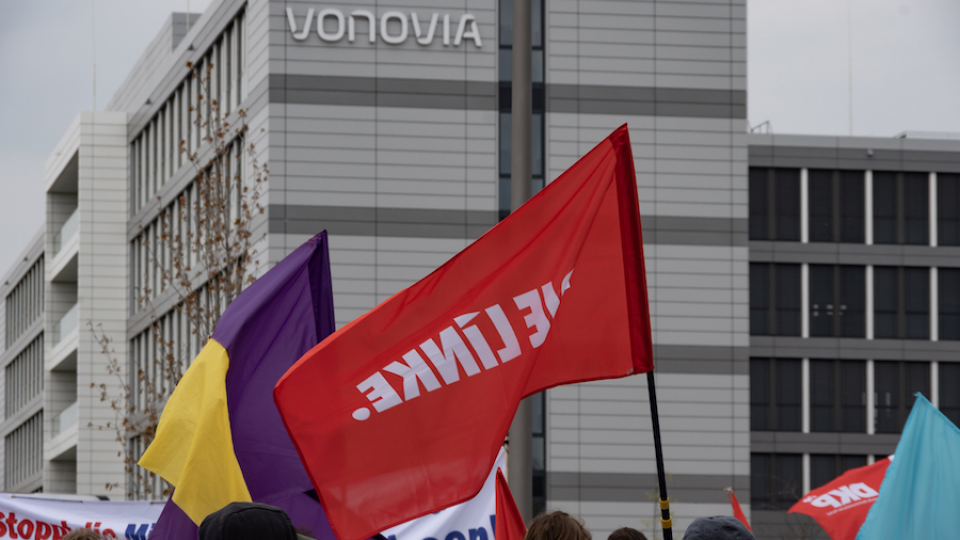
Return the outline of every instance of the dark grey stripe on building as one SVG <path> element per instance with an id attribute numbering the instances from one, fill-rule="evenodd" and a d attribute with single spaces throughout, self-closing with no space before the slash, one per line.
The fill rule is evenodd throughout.
<path id="1" fill-rule="evenodd" d="M 648 116 L 704 117 L 715 118 L 746 118 L 746 91 L 650 87 L 628 87 L 556 84 L 546 86 L 547 111 L 554 112 L 592 114 L 622 114 Z"/>
<path id="2" fill-rule="evenodd" d="M 825 359 L 931 361 L 957 361 L 960 357 L 960 341 L 944 341 L 884 339 L 840 338 L 817 337 L 809 338 L 782 336 L 751 336 L 750 355 L 754 357 L 806 358 Z"/>
<path id="3" fill-rule="evenodd" d="M 854 148 L 836 147 L 806 147 L 750 144 L 749 149 L 749 166 L 754 167 L 773 167 L 896 171 L 935 172 L 960 172 L 960 152 L 915 150 L 901 147 L 906 143 L 899 143 L 901 148 L 895 149 Z"/>
<path id="4" fill-rule="evenodd" d="M 626 502 L 654 502 L 659 498 L 657 474 L 559 472 L 547 471 L 547 499 L 553 501 Z M 733 487 L 740 501 L 749 502 L 750 476 L 687 474 L 672 474 L 667 477 L 668 493 L 672 501 L 687 503 L 728 503 L 724 488 Z"/>
<path id="5" fill-rule="evenodd" d="M 877 245 L 834 243 L 815 243 L 756 241 L 750 241 L 750 262 L 757 262 L 864 265 L 899 266 L 960 267 L 960 247 L 955 246 L 935 247 L 916 245 Z"/>
<path id="6" fill-rule="evenodd" d="M 746 347 L 693 346 L 689 345 L 662 345 L 654 344 L 654 358 L 655 372 L 660 373 L 683 374 L 693 374 L 748 375 L 750 350 Z"/>
<path id="7" fill-rule="evenodd" d="M 823 454 L 872 455 L 885 456 L 894 453 L 900 438 L 899 434 L 834 433 L 766 432 L 752 431 L 751 436 L 751 451 L 758 453 L 800 453 Z"/>
<path id="8" fill-rule="evenodd" d="M 498 110 L 498 82 L 444 80 L 271 74 L 269 84 L 271 103 L 441 109 Z M 697 89 L 574 85 L 546 85 L 547 112 L 724 118 L 746 118 L 746 95 L 744 91 L 710 90 Z"/>
<path id="9" fill-rule="evenodd" d="M 269 205 L 269 232 L 281 234 L 314 234 L 325 229 L 332 235 L 431 238 L 461 238 L 476 239 L 498 222 L 498 213 L 493 211 L 319 206 L 289 205 Z M 648 216 L 643 218 L 644 243 L 651 244 L 730 246 L 746 246 L 746 219 L 695 218 L 668 216 Z"/>

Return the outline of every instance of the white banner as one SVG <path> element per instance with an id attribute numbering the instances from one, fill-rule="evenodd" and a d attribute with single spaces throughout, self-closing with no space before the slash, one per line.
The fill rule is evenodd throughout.
<path id="1" fill-rule="evenodd" d="M 494 540 L 496 502 L 496 471 L 501 468 L 506 476 L 505 451 L 501 448 L 495 465 L 477 496 L 466 502 L 394 527 L 381 533 L 389 540 Z"/>
<path id="2" fill-rule="evenodd" d="M 118 538 L 132 540 L 145 540 L 158 519 L 166 501 L 120 501 L 82 500 L 78 498 L 56 498 L 52 496 L 1 493 L 0 498 L 0 539 L 43 540 L 59 540 L 73 529 L 89 528 L 108 538 Z"/>

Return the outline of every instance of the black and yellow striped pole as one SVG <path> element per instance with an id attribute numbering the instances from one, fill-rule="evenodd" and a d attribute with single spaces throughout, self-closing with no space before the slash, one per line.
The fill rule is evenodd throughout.
<path id="1" fill-rule="evenodd" d="M 672 520 L 670 514 L 665 475 L 659 421 L 654 376 L 651 370 L 647 375 L 648 390 L 651 413 L 652 426 L 654 437 L 656 459 L 658 478 L 660 496 L 659 501 L 661 512 L 661 521 L 664 540 L 672 540 Z"/>

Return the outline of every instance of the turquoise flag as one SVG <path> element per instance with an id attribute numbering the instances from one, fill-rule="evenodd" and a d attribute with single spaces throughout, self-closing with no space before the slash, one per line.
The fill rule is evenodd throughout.
<path id="1" fill-rule="evenodd" d="M 957 538 L 960 533 L 960 441 L 960 430 L 919 393 L 905 426 L 892 463 L 886 473 L 878 496 L 857 536 L 857 540 L 871 540 L 934 539 Z"/>

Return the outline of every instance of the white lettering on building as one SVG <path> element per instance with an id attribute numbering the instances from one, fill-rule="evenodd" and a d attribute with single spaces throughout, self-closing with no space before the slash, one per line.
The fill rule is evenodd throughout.
<path id="1" fill-rule="evenodd" d="M 419 347 L 409 351 L 357 385 L 357 389 L 367 398 L 375 411 L 379 413 L 421 396 L 421 385 L 426 392 L 432 392 L 461 381 L 460 370 L 468 377 L 473 377 L 518 357 L 522 352 L 517 330 L 512 325 L 500 304 L 495 304 L 483 310 L 493 328 L 487 330 L 491 338 L 495 335 L 503 346 L 495 354 L 488 340 L 476 323 L 481 311 L 468 313 L 454 318 L 454 323 L 435 334 L 439 339 L 427 338 Z M 544 342 L 560 306 L 561 298 L 570 287 L 571 271 L 562 278 L 559 297 L 552 281 L 512 298 L 526 327 L 521 334 L 527 337 L 531 348 L 539 348 Z M 358 421 L 366 420 L 372 415 L 368 407 L 361 407 L 351 414 Z M 402 394 L 386 379 L 382 371 L 396 376 L 393 381 L 400 384 Z"/>
<path id="2" fill-rule="evenodd" d="M 298 42 L 307 40 L 315 22 L 317 35 L 324 42 L 332 43 L 340 41 L 346 36 L 348 42 L 353 43 L 356 38 L 358 20 L 366 25 L 369 43 L 376 43 L 378 31 L 381 39 L 387 44 L 400 45 L 407 41 L 411 33 L 417 43 L 423 46 L 431 45 L 436 35 L 440 14 L 432 13 L 428 25 L 425 18 L 423 26 L 417 13 L 413 12 L 408 14 L 400 11 L 389 11 L 382 14 L 379 19 L 371 12 L 366 10 L 356 10 L 347 15 L 337 8 L 325 8 L 317 12 L 313 7 L 307 10 L 301 26 L 299 22 L 300 18 L 294 14 L 293 9 L 288 7 L 286 11 L 289 30 L 293 39 Z M 473 41 L 476 48 L 482 48 L 482 41 L 475 15 L 468 13 L 460 15 L 454 35 L 451 35 L 451 14 L 443 14 L 441 31 L 443 47 L 459 47 L 465 41 Z"/>

